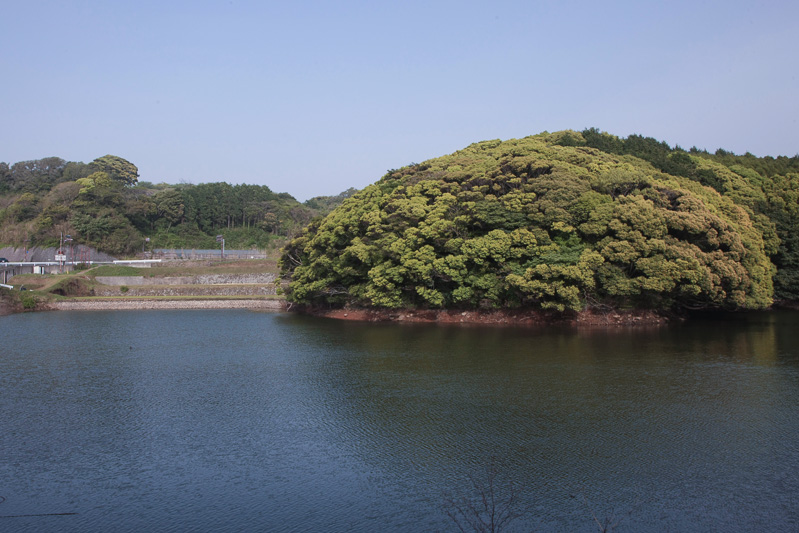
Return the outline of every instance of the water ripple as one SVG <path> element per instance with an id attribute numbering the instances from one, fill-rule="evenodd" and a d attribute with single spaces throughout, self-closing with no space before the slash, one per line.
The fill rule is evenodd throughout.
<path id="1" fill-rule="evenodd" d="M 440 509 L 443 493 L 468 496 L 471 485 L 496 460 L 503 482 L 522 489 L 529 513 L 520 529 L 588 530 L 594 527 L 590 513 L 618 513 L 628 531 L 797 530 L 799 483 L 799 363 L 797 315 L 773 315 L 773 320 L 709 328 L 692 325 L 648 332 L 593 332 L 508 330 L 338 323 L 304 317 L 224 311 L 152 311 L 107 313 L 77 312 L 2 317 L 0 368 L 0 448 L 5 452 L 0 467 L 0 516 L 76 512 L 72 515 L 0 519 L 0 526 L 19 531 L 374 531 L 449 530 L 451 525 Z"/>

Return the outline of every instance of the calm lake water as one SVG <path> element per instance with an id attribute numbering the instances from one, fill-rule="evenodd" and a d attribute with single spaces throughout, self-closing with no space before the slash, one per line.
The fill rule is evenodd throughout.
<path id="1" fill-rule="evenodd" d="M 799 313 L 786 312 L 736 316 L 648 330 L 590 331 L 347 323 L 311 317 L 232 311 L 55 312 L 0 317 L 0 497 L 0 531 L 28 532 L 69 531 L 452 531 L 456 529 L 441 507 L 446 499 L 474 496 L 471 480 L 485 481 L 490 464 L 496 467 L 498 496 L 514 491 L 523 514 L 512 531 L 597 531 L 595 519 L 616 518 L 618 531 L 799 531 Z"/>

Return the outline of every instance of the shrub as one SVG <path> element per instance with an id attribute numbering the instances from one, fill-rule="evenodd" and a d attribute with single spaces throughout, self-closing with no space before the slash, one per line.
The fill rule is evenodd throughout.
<path id="1" fill-rule="evenodd" d="M 36 298 L 30 294 L 20 294 L 20 301 L 24 310 L 29 311 L 36 309 L 37 302 Z"/>

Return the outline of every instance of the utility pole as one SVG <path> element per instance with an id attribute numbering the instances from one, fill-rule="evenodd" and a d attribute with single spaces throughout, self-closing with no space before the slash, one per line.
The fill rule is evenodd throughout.
<path id="1" fill-rule="evenodd" d="M 223 235 L 217 235 L 216 237 L 216 241 L 221 243 L 221 259 L 224 260 L 225 241 Z"/>
<path id="2" fill-rule="evenodd" d="M 74 269 L 74 249 L 72 244 L 71 244 L 73 240 L 70 235 L 66 235 L 64 238 L 64 242 L 69 244 L 70 248 L 70 252 L 69 257 L 72 263 Z M 66 255 L 65 251 L 61 253 L 63 253 Z"/>
<path id="3" fill-rule="evenodd" d="M 59 262 L 59 272 L 62 273 L 64 272 L 64 263 L 66 260 L 66 256 L 63 249 L 64 237 L 63 232 L 61 232 L 60 239 L 60 243 L 59 248 L 55 256 L 55 260 Z"/>

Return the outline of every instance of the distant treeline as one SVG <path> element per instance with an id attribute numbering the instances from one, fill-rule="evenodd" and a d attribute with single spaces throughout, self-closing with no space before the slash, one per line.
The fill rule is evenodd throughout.
<path id="1" fill-rule="evenodd" d="M 138 181 L 138 167 L 120 157 L 107 155 L 88 163 L 66 161 L 57 157 L 8 164 L 0 162 L 0 245 L 19 246 L 58 246 L 62 235 L 70 235 L 75 241 L 114 255 L 125 255 L 152 248 L 214 248 L 216 234 L 224 234 L 228 247 L 245 248 L 266 248 L 276 239 L 289 237 L 315 217 L 324 214 L 356 191 L 351 189 L 336 196 L 314 198 L 302 204 L 287 193 L 276 193 L 266 186 L 220 183 L 167 185 Z"/>

